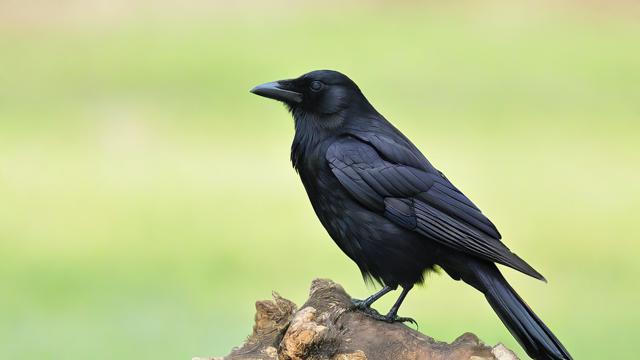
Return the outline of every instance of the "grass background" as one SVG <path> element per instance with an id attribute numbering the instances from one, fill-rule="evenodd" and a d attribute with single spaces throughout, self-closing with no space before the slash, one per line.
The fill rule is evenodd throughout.
<path id="1" fill-rule="evenodd" d="M 41 2 L 30 7 L 21 1 L 0 2 L 0 274 L 0 358 L 93 359 L 176 359 L 225 354 L 251 331 L 254 300 L 268 298 L 272 289 L 301 304 L 313 277 L 329 277 L 343 284 L 353 296 L 365 297 L 375 289 L 365 287 L 355 266 L 341 253 L 321 227 L 287 158 L 293 123 L 281 106 L 247 93 L 253 85 L 324 67 L 341 70 L 356 80 L 374 105 L 403 131 L 496 222 L 507 244 L 550 279 L 547 285 L 506 270 L 508 278 L 578 359 L 633 358 L 640 313 L 638 218 L 640 211 L 640 24 L 631 3 L 602 3 L 462 2 L 455 5 L 375 2 L 314 4 L 293 2 L 223 4 L 198 2 Z M 417 318 L 421 331 L 448 342 L 467 330 L 491 343 L 504 342 L 524 355 L 481 296 L 472 289 L 443 276 L 431 276 L 424 287 L 412 291 L 400 314 Z M 377 306 L 386 311 L 392 296 Z"/>

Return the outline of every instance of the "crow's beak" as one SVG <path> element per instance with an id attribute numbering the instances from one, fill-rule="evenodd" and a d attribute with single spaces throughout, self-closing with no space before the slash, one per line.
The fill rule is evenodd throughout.
<path id="1" fill-rule="evenodd" d="M 295 91 L 290 90 L 286 89 L 284 85 L 277 81 L 275 82 L 271 82 L 259 85 L 250 90 L 250 92 L 255 94 L 261 96 L 289 103 L 297 104 L 302 102 L 302 94 Z"/>

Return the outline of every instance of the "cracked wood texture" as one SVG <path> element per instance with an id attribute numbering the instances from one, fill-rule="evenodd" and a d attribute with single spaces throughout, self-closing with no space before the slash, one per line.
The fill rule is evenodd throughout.
<path id="1" fill-rule="evenodd" d="M 340 285 L 330 280 L 317 279 L 312 282 L 309 299 L 299 308 L 292 302 L 273 293 L 274 300 L 256 301 L 255 325 L 252 333 L 242 346 L 233 349 L 229 355 L 223 357 L 205 358 L 194 358 L 194 360 L 299 360 L 303 359 L 352 360 L 381 360 L 385 359 L 406 360 L 442 360 L 446 359 L 459 360 L 514 360 L 518 359 L 510 350 L 500 344 L 493 347 L 484 345 L 476 336 L 470 333 L 463 334 L 450 344 L 441 342 L 422 334 L 403 324 L 397 323 L 392 324 L 370 318 L 362 312 L 350 310 L 351 298 Z"/>

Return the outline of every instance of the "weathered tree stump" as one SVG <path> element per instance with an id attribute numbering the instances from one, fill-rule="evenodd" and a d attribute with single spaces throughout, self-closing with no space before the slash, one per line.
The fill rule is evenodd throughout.
<path id="1" fill-rule="evenodd" d="M 256 312 L 253 332 L 242 346 L 233 349 L 228 356 L 211 358 L 217 360 L 290 360 L 313 359 L 342 360 L 381 360 L 392 359 L 401 360 L 416 359 L 433 360 L 437 359 L 468 360 L 517 360 L 516 355 L 501 344 L 491 347 L 484 345 L 474 334 L 468 333 L 463 334 L 450 344 L 437 341 L 412 329 L 404 324 L 378 321 L 361 312 L 351 310 L 351 299 L 341 286 L 330 280 L 317 279 L 312 282 L 309 299 L 299 310 L 293 302 L 273 293 L 274 300 L 256 301 Z"/>

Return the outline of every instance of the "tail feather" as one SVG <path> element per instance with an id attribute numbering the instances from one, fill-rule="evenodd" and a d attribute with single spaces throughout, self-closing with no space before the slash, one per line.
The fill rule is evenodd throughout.
<path id="1" fill-rule="evenodd" d="M 571 356 L 565 348 L 550 330 L 530 308 L 508 283 L 494 264 L 484 263 L 478 263 L 475 267 L 473 285 L 482 291 L 493 309 L 512 334 L 526 351 L 528 355 L 537 360 L 572 360 Z"/>

